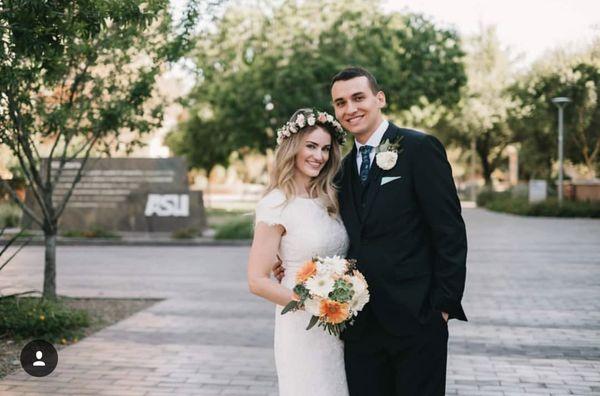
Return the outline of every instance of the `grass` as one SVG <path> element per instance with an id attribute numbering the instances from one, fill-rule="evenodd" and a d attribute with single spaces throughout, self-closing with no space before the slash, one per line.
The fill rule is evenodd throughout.
<path id="1" fill-rule="evenodd" d="M 242 216 L 224 223 L 216 227 L 215 239 L 219 240 L 228 239 L 252 239 L 253 235 L 254 224 L 253 220 L 254 220 L 253 216 Z"/>

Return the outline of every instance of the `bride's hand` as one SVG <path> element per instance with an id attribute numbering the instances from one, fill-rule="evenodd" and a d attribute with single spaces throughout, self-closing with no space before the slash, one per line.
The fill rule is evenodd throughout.
<path id="1" fill-rule="evenodd" d="M 285 274 L 285 270 L 282 264 L 282 261 L 278 254 L 277 256 L 276 256 L 278 261 L 277 261 L 272 268 L 273 276 L 277 279 L 280 284 Z"/>

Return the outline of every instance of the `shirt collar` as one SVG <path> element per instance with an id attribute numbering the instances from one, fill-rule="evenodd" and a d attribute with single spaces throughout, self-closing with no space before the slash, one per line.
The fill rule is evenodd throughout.
<path id="1" fill-rule="evenodd" d="M 357 154 L 360 149 L 363 145 L 368 145 L 373 147 L 377 147 L 381 142 L 382 138 L 389 126 L 389 122 L 384 119 L 378 127 L 365 144 L 361 144 L 356 139 L 355 142 L 357 149 Z"/>

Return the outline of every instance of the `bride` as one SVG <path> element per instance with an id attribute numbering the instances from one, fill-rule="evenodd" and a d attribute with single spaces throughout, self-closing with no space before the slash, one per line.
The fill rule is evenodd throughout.
<path id="1" fill-rule="evenodd" d="M 344 143 L 345 134 L 341 126 L 331 115 L 311 109 L 300 109 L 294 113 L 288 122 L 278 131 L 275 161 L 266 195 L 260 200 L 256 208 L 255 231 L 248 264 L 248 281 L 251 292 L 276 304 L 274 348 L 280 396 L 343 396 L 348 394 L 344 365 L 343 344 L 340 339 L 316 327 L 306 331 L 311 315 L 302 310 L 281 314 L 282 307 L 297 297 L 292 290 L 295 284 L 295 275 L 299 267 L 314 256 L 345 256 L 348 246 L 348 237 L 339 215 L 337 196 L 333 181 L 341 160 L 340 145 Z M 270 278 L 271 269 L 280 257 L 286 274 L 280 283 Z"/>

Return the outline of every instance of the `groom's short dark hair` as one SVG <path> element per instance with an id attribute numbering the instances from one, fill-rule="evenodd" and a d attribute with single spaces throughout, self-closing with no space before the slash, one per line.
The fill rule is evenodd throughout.
<path id="1" fill-rule="evenodd" d="M 374 76 L 367 70 L 361 67 L 353 66 L 344 69 L 339 72 L 332 78 L 330 86 L 330 92 L 335 82 L 340 81 L 344 81 L 363 76 L 367 78 L 370 88 L 374 94 L 382 90 Z"/>

